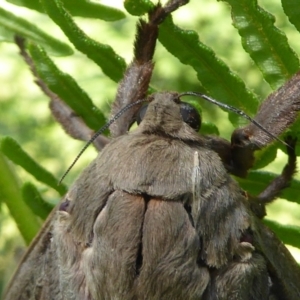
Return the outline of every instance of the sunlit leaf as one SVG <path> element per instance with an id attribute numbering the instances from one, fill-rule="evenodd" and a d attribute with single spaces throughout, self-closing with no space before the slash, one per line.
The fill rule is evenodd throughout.
<path id="1" fill-rule="evenodd" d="M 300 10 L 299 1 L 297 0 L 281 0 L 283 8 L 285 13 L 289 19 L 290 22 L 296 27 L 299 32 L 300 30 L 300 20 L 299 16 L 300 14 Z"/>
<path id="2" fill-rule="evenodd" d="M 33 41 L 42 46 L 51 54 L 61 56 L 66 55 L 70 55 L 74 52 L 68 45 L 58 40 L 42 31 L 38 27 L 31 23 L 26 20 L 16 16 L 10 12 L 5 10 L 0 7 L 0 27 L 1 29 L 0 33 L 2 37 L 1 39 L 11 42 L 14 42 L 14 36 L 19 35 L 29 40 Z"/>
<path id="3" fill-rule="evenodd" d="M 76 16 L 88 18 L 92 18 L 101 19 L 107 21 L 114 21 L 119 20 L 125 17 L 125 14 L 121 11 L 112 7 L 107 6 L 100 3 L 95 2 L 86 0 L 77 0 L 75 6 L 73 0 L 63 0 L 63 4 L 71 15 Z M 44 12 L 44 9 L 39 0 L 6 0 L 16 5 L 17 5 L 29 8 L 40 12 Z"/>
<path id="4" fill-rule="evenodd" d="M 22 187 L 22 196 L 24 201 L 34 214 L 38 216 L 42 219 L 45 220 L 53 208 L 53 206 L 44 200 L 39 192 L 35 186 L 31 183 L 27 182 Z"/>
<path id="5" fill-rule="evenodd" d="M 58 181 L 51 173 L 46 170 L 40 165 L 32 158 L 19 146 L 17 142 L 10 137 L 5 137 L 1 139 L 1 145 L 0 143 L 1 150 L 6 156 L 16 164 L 19 165 L 38 180 L 38 181 L 42 182 L 56 190 L 61 195 L 65 194 L 67 189 L 65 185 L 58 185 Z"/>
<path id="6" fill-rule="evenodd" d="M 37 233 L 40 227 L 39 223 L 35 216 L 23 201 L 19 184 L 18 180 L 15 174 L 4 155 L 0 151 L 0 186 L 2 199 L 6 204 L 12 217 L 13 217 L 22 236 L 28 245 Z"/>
<path id="7" fill-rule="evenodd" d="M 231 5 L 232 11 L 233 24 L 237 28 L 242 39 L 242 44 L 244 48 L 250 55 L 253 60 L 260 69 L 265 79 L 273 89 L 277 89 L 288 79 L 299 70 L 299 59 L 289 45 L 286 37 L 284 33 L 274 26 L 275 19 L 273 15 L 264 10 L 258 5 L 256 0 L 222 0 L 227 2 Z"/>
<path id="8" fill-rule="evenodd" d="M 140 16 L 146 13 L 151 9 L 155 6 L 154 5 L 151 1 L 147 0 L 125 0 L 124 2 L 124 6 L 129 13 L 136 16 Z"/>
<path id="9" fill-rule="evenodd" d="M 266 219 L 265 218 L 264 222 L 267 226 L 273 230 L 281 241 L 285 244 L 300 248 L 300 226 L 283 225 L 279 223 L 272 220 Z"/>
<path id="10" fill-rule="evenodd" d="M 166 49 L 180 60 L 183 64 L 187 64 L 193 67 L 197 73 L 197 76 L 204 88 L 209 92 L 211 96 L 225 103 L 232 105 L 241 109 L 248 113 L 252 114 L 256 112 L 258 105 L 258 101 L 256 97 L 251 91 L 247 89 L 243 81 L 235 74 L 231 72 L 227 65 L 216 56 L 212 49 L 200 42 L 197 33 L 191 30 L 183 30 L 173 24 L 173 23 L 170 17 L 160 27 L 159 39 Z M 237 116 L 232 114 L 231 119 L 237 125 Z"/>
<path id="11" fill-rule="evenodd" d="M 29 50 L 40 78 L 46 83 L 48 87 L 72 108 L 77 114 L 79 116 L 83 118 L 89 127 L 95 130 L 99 129 L 105 122 L 105 117 L 101 112 L 94 104 L 86 92 L 82 90 L 74 79 L 69 75 L 60 71 L 44 50 L 34 44 L 29 44 Z"/>
<path id="12" fill-rule="evenodd" d="M 273 161 L 274 161 L 277 155 L 278 143 L 274 143 L 269 146 L 256 152 L 255 155 L 255 164 L 253 167 L 253 169 L 260 169 L 266 166 L 272 162 Z"/>
<path id="13" fill-rule="evenodd" d="M 206 135 L 214 135 L 219 136 L 219 132 L 218 128 L 215 124 L 211 123 L 209 123 L 205 122 L 201 124 L 201 128 L 200 130 L 201 134 Z"/>
<path id="14" fill-rule="evenodd" d="M 46 11 L 55 23 L 62 29 L 65 34 L 78 50 L 85 54 L 98 65 L 99 65 L 105 74 L 110 78 L 115 81 L 119 81 L 122 77 L 125 70 L 126 66 L 124 59 L 117 55 L 112 48 L 108 45 L 97 42 L 89 37 L 76 25 L 71 16 L 68 12 L 64 7 L 62 2 L 58 0 L 49 1 L 47 0 L 40 0 Z"/>

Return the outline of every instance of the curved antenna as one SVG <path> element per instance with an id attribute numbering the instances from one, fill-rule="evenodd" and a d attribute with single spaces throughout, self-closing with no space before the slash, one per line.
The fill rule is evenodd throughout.
<path id="1" fill-rule="evenodd" d="M 89 146 L 89 145 L 93 143 L 97 137 L 101 134 L 124 113 L 132 107 L 136 105 L 146 101 L 147 100 L 143 99 L 129 104 L 124 107 L 109 120 L 104 126 L 99 129 L 85 145 L 76 157 L 72 163 L 65 172 L 59 181 L 58 184 L 59 185 L 67 175 L 84 152 Z"/>
<path id="2" fill-rule="evenodd" d="M 199 97 L 220 107 L 233 112 L 243 117 L 248 120 L 254 124 L 263 131 L 274 139 L 280 142 L 285 145 L 285 146 L 290 147 L 289 145 L 279 138 L 270 132 L 259 123 L 252 118 L 243 111 L 237 108 L 227 104 L 225 104 L 214 99 L 204 94 L 199 93 L 195 92 L 186 92 L 179 94 L 179 97 L 183 96 L 188 95 Z"/>

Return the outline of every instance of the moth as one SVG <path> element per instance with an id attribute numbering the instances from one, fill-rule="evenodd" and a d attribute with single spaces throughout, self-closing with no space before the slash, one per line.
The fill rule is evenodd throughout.
<path id="1" fill-rule="evenodd" d="M 99 155 L 83 172 L 60 203 L 53 211 L 21 262 L 7 290 L 5 299 L 202 299 L 206 300 L 239 299 L 300 299 L 300 268 L 283 244 L 261 221 L 265 214 L 265 205 L 276 197 L 280 191 L 288 185 L 296 169 L 295 139 L 286 139 L 289 160 L 282 173 L 257 198 L 246 194 L 230 175 L 245 176 L 254 163 L 254 152 L 270 143 L 295 121 L 300 107 L 300 73 L 295 76 L 263 102 L 254 120 L 263 127 L 265 131 L 253 123 L 233 131 L 231 142 L 215 136 L 204 136 L 197 133 L 201 121 L 196 111 L 182 101 L 184 95 L 173 92 L 163 92 L 146 95 L 154 66 L 152 60 L 160 23 L 175 10 L 189 1 L 171 0 L 164 5 L 158 4 L 149 13 L 148 22 L 140 20 L 137 29 L 134 57 L 121 82 L 112 109 L 112 117 L 125 107 L 129 108 L 109 126 L 112 138 L 109 142 L 102 140 L 106 145 Z M 139 127 L 129 132 L 130 125 L 138 119 Z M 144 100 L 149 105 L 141 107 Z"/>

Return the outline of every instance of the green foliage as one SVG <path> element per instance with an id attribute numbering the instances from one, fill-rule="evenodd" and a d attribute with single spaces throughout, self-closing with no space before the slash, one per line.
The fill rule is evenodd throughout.
<path id="1" fill-rule="evenodd" d="M 242 44 L 244 48 L 249 54 L 253 60 L 258 66 L 263 74 L 264 79 L 268 82 L 273 89 L 277 89 L 288 79 L 299 70 L 299 60 L 295 52 L 292 50 L 287 41 L 286 35 L 274 26 L 275 18 L 274 16 L 264 10 L 258 5 L 256 0 L 223 0 L 230 4 L 232 11 L 233 25 L 237 28 L 242 39 Z"/>
<path id="2" fill-rule="evenodd" d="M 73 109 L 79 116 L 83 118 L 87 125 L 92 129 L 96 130 L 105 122 L 105 118 L 101 111 L 95 106 L 85 91 L 82 90 L 74 79 L 68 74 L 61 72 L 49 57 L 42 47 L 35 44 L 30 44 L 29 49 L 31 56 L 35 63 L 35 67 L 37 72 L 40 77 L 54 93 L 55 93 Z"/>
<path id="3" fill-rule="evenodd" d="M 157 90 L 164 89 L 181 91 L 198 90 L 204 91 L 223 102 L 237 107 L 254 116 L 260 102 L 269 91 L 265 81 L 274 89 L 279 87 L 299 69 L 299 49 L 292 49 L 285 33 L 299 38 L 300 25 L 300 7 L 297 0 L 282 0 L 283 9 L 278 6 L 278 14 L 286 16 L 297 29 L 291 27 L 287 22 L 281 28 L 275 27 L 274 21 L 277 16 L 272 15 L 257 4 L 256 0 L 229 0 L 221 2 L 214 0 L 192 2 L 182 9 L 187 11 L 193 22 L 189 25 L 180 19 L 180 10 L 162 24 L 159 36 L 160 43 L 155 57 L 156 67 L 151 85 Z M 148 0 L 133 1 L 125 0 L 125 7 L 128 13 L 125 20 L 106 25 L 104 22 L 90 23 L 97 29 L 96 40 L 85 33 L 75 16 L 101 19 L 107 21 L 119 20 L 125 16 L 125 12 L 102 5 L 80 0 L 75 6 L 71 0 L 9 0 L 14 4 L 38 11 L 50 17 L 48 21 L 52 27 L 55 22 L 69 40 L 72 46 L 39 28 L 29 21 L 1 8 L 0 9 L 0 36 L 2 41 L 13 42 L 13 33 L 26 38 L 27 46 L 39 75 L 53 92 L 59 95 L 77 114 L 81 116 L 89 127 L 95 130 L 104 124 L 108 112 L 105 104 L 97 102 L 97 98 L 106 101 L 111 98 L 110 89 L 116 90 L 116 86 L 111 83 L 120 81 L 126 68 L 126 62 L 118 53 L 125 57 L 124 44 L 132 48 L 136 18 L 132 16 L 142 15 L 154 5 Z M 45 219 L 51 208 L 48 203 L 57 203 L 59 198 L 67 189 L 63 186 L 57 186 L 57 179 L 67 167 L 76 151 L 68 156 L 61 157 L 59 153 L 70 142 L 58 140 L 56 131 L 51 139 L 53 124 L 47 111 L 43 124 L 39 124 L 39 114 L 32 110 L 39 105 L 33 102 L 24 104 L 23 97 L 32 101 L 26 92 L 19 94 L 15 92 L 7 102 L 0 95 L 1 111 L 0 125 L 1 135 L 12 134 L 21 146 L 10 138 L 2 139 L 0 162 L 0 201 L 6 204 L 26 243 L 30 242 L 40 227 L 40 218 Z M 278 148 L 283 147 L 275 143 L 258 154 L 256 168 L 246 179 L 238 179 L 242 187 L 253 195 L 259 194 L 282 169 L 282 164 L 277 168 Z M 238 125 L 241 120 L 236 116 L 230 114 L 229 119 L 224 118 L 225 113 L 203 102 L 202 111 L 204 124 L 200 131 L 204 134 L 219 134 L 227 138 L 233 127 Z M 289 226 L 278 225 L 268 220 L 268 225 L 277 232 L 285 243 L 299 247 L 299 222 Z M 79 71 L 87 79 L 80 82 L 68 72 L 61 71 L 59 65 L 63 63 L 50 55 L 68 55 L 68 59 L 73 59 L 70 65 L 74 66 L 79 60 L 83 62 Z M 283 192 L 282 198 L 300 205 L 300 182 L 294 179 L 290 187 Z M 231 22 L 229 7 L 225 7 L 223 2 L 230 3 L 233 25 L 237 30 L 233 35 L 224 35 L 225 22 Z M 222 14 L 217 17 L 205 11 L 205 7 L 222 7 Z M 56 170 L 58 175 L 54 176 L 40 165 L 59 165 Z M 80 86 L 85 85 L 89 87 L 88 83 L 95 81 L 91 98 Z M 259 169 L 271 163 L 276 166 L 272 173 Z M 119 40 L 121 35 L 125 37 L 119 47 L 108 46 L 115 40 Z M 35 133 L 39 126 L 46 128 L 44 134 L 35 139 Z M 33 178 L 37 178 L 37 183 L 20 184 Z M 298 129 L 294 125 L 289 133 L 296 136 Z M 223 45 L 216 46 L 219 39 L 223 41 Z M 15 128 L 20 132 L 19 136 L 14 135 Z M 104 82 L 104 88 L 99 89 L 100 82 Z M 31 148 L 31 156 L 27 154 L 27 148 Z M 99 35 L 98 30 L 102 28 L 106 28 Z M 8 159 L 22 168 L 15 167 Z M 13 56 L 18 59 L 16 49 Z M 259 91 L 259 97 L 252 91 Z M 95 65 L 99 68 L 93 73 Z M 268 4 L 268 0 L 260 2 Z M 249 78 L 246 84 L 244 78 Z"/>
<path id="4" fill-rule="evenodd" d="M 255 153 L 255 158 L 256 158 L 254 167 L 252 168 L 255 169 L 260 169 L 268 165 L 273 161 L 275 160 L 277 156 L 277 152 L 279 145 L 278 146 L 279 143 L 278 142 L 274 142 L 274 143 L 267 147 Z"/>
<path id="5" fill-rule="evenodd" d="M 284 243 L 290 244 L 290 245 L 295 247 L 300 248 L 300 227 L 298 226 L 284 226 L 277 222 L 271 220 L 265 219 L 264 222 L 270 228 L 274 231 L 275 231 L 277 235 L 282 241 Z"/>
<path id="6" fill-rule="evenodd" d="M 56 0 L 50 1 L 46 0 L 42 0 L 41 2 L 51 19 L 62 29 L 65 34 L 78 50 L 85 54 L 92 60 L 101 67 L 104 73 L 114 81 L 118 81 L 121 79 L 126 66 L 123 58 L 116 54 L 113 49 L 109 46 L 105 44 L 99 43 L 89 37 L 76 25 L 68 11 L 65 8 L 62 1 Z"/>
<path id="7" fill-rule="evenodd" d="M 4 201 L 9 209 L 11 215 L 16 222 L 18 228 L 24 239 L 27 244 L 31 243 L 30 242 L 38 232 L 40 225 L 35 216 L 22 199 L 21 190 L 18 180 L 14 171 L 13 171 L 6 158 L 1 152 L 0 154 L 0 187 L 1 191 L 0 194 L 2 201 Z"/>
<path id="8" fill-rule="evenodd" d="M 282 6 L 284 11 L 288 17 L 291 23 L 296 27 L 299 32 L 300 30 L 300 18 L 299 20 L 300 9 L 299 2 L 296 0 L 282 0 Z"/>
<path id="9" fill-rule="evenodd" d="M 153 3 L 151 1 L 147 0 L 125 0 L 124 2 L 124 6 L 129 13 L 135 16 L 140 16 L 146 13 L 154 7 Z"/>
<path id="10" fill-rule="evenodd" d="M 171 17 L 160 26 L 159 39 L 166 49 L 176 57 L 183 63 L 192 66 L 197 74 L 197 76 L 205 90 L 216 99 L 222 99 L 223 102 L 240 108 L 248 113 L 253 113 L 257 110 L 258 102 L 257 97 L 248 89 L 240 78 L 230 70 L 228 66 L 216 56 L 212 49 L 200 42 L 198 35 L 195 31 L 189 30 L 183 30 L 173 24 Z M 231 119 L 236 126 L 237 124 L 238 116 L 231 113 Z"/>
<path id="11" fill-rule="evenodd" d="M 26 182 L 22 187 L 22 195 L 25 202 L 35 215 L 39 217 L 43 220 L 45 220 L 53 208 L 54 206 L 45 201 L 42 197 L 38 190 L 32 183 Z"/>
<path id="12" fill-rule="evenodd" d="M 101 19 L 105 21 L 116 21 L 125 17 L 125 14 L 121 11 L 95 2 L 84 0 L 77 0 L 74 6 L 74 1 L 70 0 L 65 0 L 61 2 L 71 15 L 83 17 L 88 18 L 92 18 Z M 8 0 L 12 3 L 19 6 L 25 7 L 41 12 L 45 13 L 45 9 L 39 0 Z"/>
<path id="13" fill-rule="evenodd" d="M 71 55 L 73 52 L 71 48 L 66 44 L 61 42 L 53 37 L 42 31 L 36 26 L 26 20 L 16 16 L 8 11 L 5 10 L 0 7 L 0 29 L 2 26 L 2 36 L 1 40 L 13 42 L 14 38 L 14 35 L 19 35 L 32 41 L 37 43 L 45 48 L 50 53 L 54 55 Z"/>
<path id="14" fill-rule="evenodd" d="M 58 180 L 49 172 L 46 170 L 36 162 L 19 146 L 17 142 L 10 137 L 4 137 L 1 141 L 0 148 L 3 154 L 4 154 L 12 161 L 16 164 L 24 168 L 24 169 L 38 180 L 48 185 L 54 189 L 59 192 L 60 195 L 64 195 L 66 192 L 66 187 L 63 185 L 57 185 Z"/>
<path id="15" fill-rule="evenodd" d="M 219 135 L 219 131 L 217 126 L 215 124 L 211 123 L 206 123 L 206 122 L 201 124 L 201 134 L 206 135 L 214 135 L 218 136 Z"/>

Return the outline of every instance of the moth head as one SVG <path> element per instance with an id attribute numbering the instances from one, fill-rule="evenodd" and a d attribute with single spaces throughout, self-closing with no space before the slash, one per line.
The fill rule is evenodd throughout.
<path id="1" fill-rule="evenodd" d="M 182 126 L 182 121 L 197 132 L 200 128 L 201 124 L 201 119 L 200 115 L 196 109 L 191 105 L 187 103 L 180 100 L 179 94 L 168 92 L 163 93 L 157 93 L 152 95 L 148 97 L 148 103 L 141 107 L 137 115 L 136 120 L 139 126 L 143 120 L 144 122 L 144 127 L 152 127 L 156 126 L 166 132 L 179 130 Z"/>

